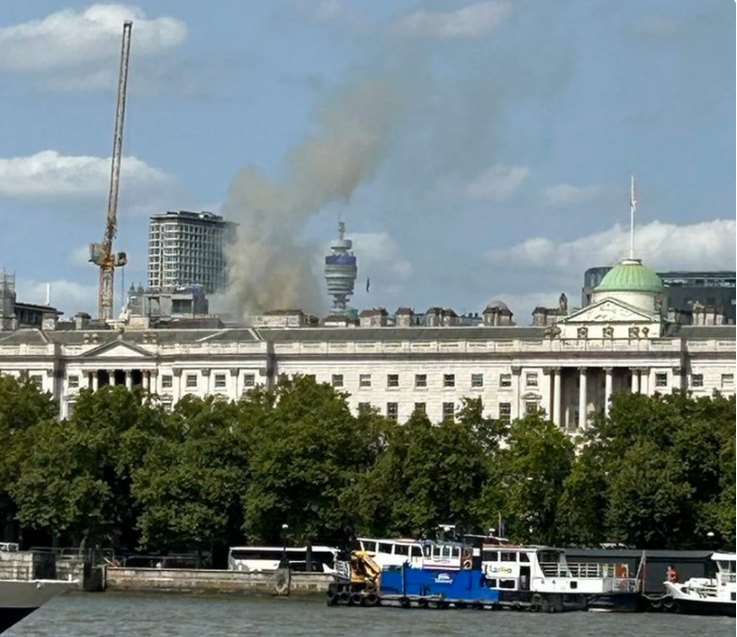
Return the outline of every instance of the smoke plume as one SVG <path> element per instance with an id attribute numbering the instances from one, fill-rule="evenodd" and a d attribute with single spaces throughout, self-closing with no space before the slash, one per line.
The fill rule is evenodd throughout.
<path id="1" fill-rule="evenodd" d="M 387 151 L 392 129 L 401 109 L 398 91 L 389 81 L 378 79 L 365 79 L 348 86 L 314 113 L 317 131 L 289 150 L 284 159 L 284 180 L 272 180 L 254 167 L 243 168 L 231 183 L 223 210 L 227 218 L 240 224 L 237 241 L 229 251 L 229 286 L 224 300 L 230 310 L 245 317 L 268 310 L 297 308 L 318 313 L 327 301 L 324 285 L 314 271 L 315 247 L 301 239 L 307 222 L 323 208 L 334 203 L 348 204 L 357 186 L 371 179 Z"/>

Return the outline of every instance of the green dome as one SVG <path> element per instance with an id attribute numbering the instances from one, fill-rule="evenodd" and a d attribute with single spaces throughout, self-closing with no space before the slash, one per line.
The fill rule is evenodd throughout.
<path id="1" fill-rule="evenodd" d="M 661 291 L 664 287 L 662 281 L 655 272 L 643 265 L 639 259 L 625 259 L 609 271 L 597 287 L 595 291 Z"/>

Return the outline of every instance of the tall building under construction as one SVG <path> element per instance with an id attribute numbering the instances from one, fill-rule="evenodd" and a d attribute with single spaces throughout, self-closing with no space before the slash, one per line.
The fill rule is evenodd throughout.
<path id="1" fill-rule="evenodd" d="M 235 239 L 237 224 L 225 220 L 220 216 L 210 212 L 169 211 L 151 217 L 149 229 L 148 268 L 148 287 L 159 292 L 169 292 L 189 286 L 202 286 L 207 294 L 223 290 L 227 281 L 226 247 Z"/>

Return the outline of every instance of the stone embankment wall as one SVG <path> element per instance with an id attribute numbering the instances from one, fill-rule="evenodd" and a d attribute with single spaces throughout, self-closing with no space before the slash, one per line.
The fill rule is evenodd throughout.
<path id="1" fill-rule="evenodd" d="M 279 572 L 247 572 L 222 570 L 190 569 L 130 568 L 107 566 L 105 570 L 106 589 L 112 591 L 148 591 L 205 593 L 317 595 L 326 592 L 329 583 L 333 581 L 333 575 L 319 573 L 291 572 L 288 577 L 279 576 Z"/>

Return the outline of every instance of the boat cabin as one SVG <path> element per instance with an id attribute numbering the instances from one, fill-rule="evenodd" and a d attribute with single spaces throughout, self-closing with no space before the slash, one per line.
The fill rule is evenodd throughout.
<path id="1" fill-rule="evenodd" d="M 482 552 L 482 568 L 489 587 L 500 590 L 584 594 L 624 592 L 635 592 L 638 588 L 638 578 L 631 576 L 628 565 L 580 563 L 568 564 L 564 550 L 551 547 L 537 546 L 494 545 L 484 545 Z"/>
<path id="2" fill-rule="evenodd" d="M 422 567 L 423 557 L 423 547 L 419 541 L 411 539 L 391 539 L 357 538 L 360 549 L 366 552 L 382 569 L 400 567 L 405 563 L 418 567 Z"/>
<path id="3" fill-rule="evenodd" d="M 717 593 L 721 593 L 725 595 L 729 593 L 729 601 L 736 601 L 737 593 L 737 554 L 731 553 L 713 553 L 711 559 L 715 562 L 717 570 L 715 578 Z"/>

